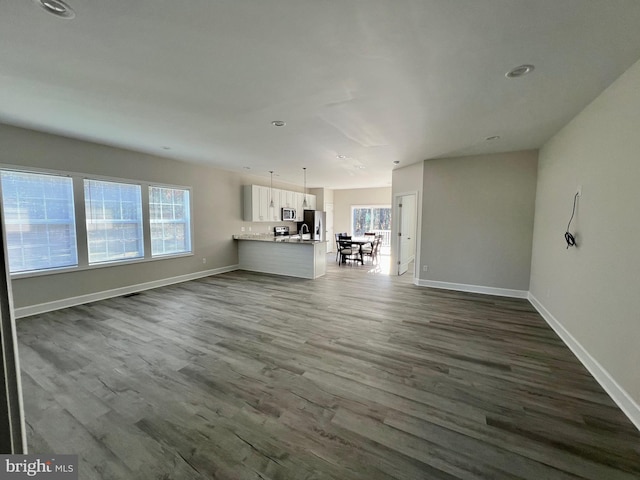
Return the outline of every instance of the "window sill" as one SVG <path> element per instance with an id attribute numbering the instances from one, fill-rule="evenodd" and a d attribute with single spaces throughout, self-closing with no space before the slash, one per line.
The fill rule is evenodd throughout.
<path id="1" fill-rule="evenodd" d="M 124 266 L 143 263 L 194 256 L 194 252 L 188 252 L 186 253 L 172 254 L 152 257 L 150 258 L 142 258 L 127 260 L 103 262 L 88 265 L 69 267 L 65 267 L 43 270 L 14 273 L 9 276 L 12 280 L 60 274 L 91 270 L 103 268 Z"/>

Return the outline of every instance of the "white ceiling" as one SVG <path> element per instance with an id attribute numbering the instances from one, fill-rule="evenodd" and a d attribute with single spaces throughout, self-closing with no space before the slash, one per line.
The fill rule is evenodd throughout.
<path id="1" fill-rule="evenodd" d="M 640 0 L 622 0 L 66 0 L 76 11 L 75 20 L 56 19 L 30 0 L 6 0 L 0 4 L 0 122 L 199 163 L 267 176 L 273 169 L 282 182 L 302 184 L 302 166 L 307 166 L 309 187 L 352 188 L 390 185 L 394 159 L 400 161 L 400 167 L 430 158 L 538 148 L 640 57 Z M 526 62 L 537 66 L 533 74 L 514 80 L 505 79 L 505 72 Z M 285 128 L 272 127 L 271 120 L 286 120 Z M 486 136 L 500 135 L 500 139 L 487 143 Z"/>

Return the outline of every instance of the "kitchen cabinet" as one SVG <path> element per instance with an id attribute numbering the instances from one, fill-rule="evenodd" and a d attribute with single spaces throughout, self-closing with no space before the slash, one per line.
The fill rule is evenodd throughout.
<path id="1" fill-rule="evenodd" d="M 298 221 L 303 221 L 304 217 L 304 210 L 316 210 L 316 195 L 306 194 L 306 198 L 307 204 L 306 208 L 303 207 L 303 203 L 305 198 L 305 194 L 296 192 L 296 209 L 297 213 Z"/>
<path id="2" fill-rule="evenodd" d="M 281 208 L 296 208 L 295 196 L 296 192 L 284 190 L 280 190 L 280 196 Z"/>
<path id="3" fill-rule="evenodd" d="M 275 189 L 271 190 L 269 186 L 251 185 L 245 185 L 243 188 L 243 197 L 244 201 L 243 212 L 243 220 L 250 222 L 281 222 L 281 207 L 296 208 L 296 221 L 303 221 L 304 211 L 303 205 L 304 193 Z M 315 195 L 306 194 L 306 197 L 308 205 L 306 209 L 315 209 L 316 201 Z M 270 208 L 270 202 L 273 197 L 274 206 Z"/>
<path id="4" fill-rule="evenodd" d="M 307 194 L 308 209 L 311 210 L 316 210 L 316 196 Z"/>
<path id="5" fill-rule="evenodd" d="M 244 213 L 243 217 L 245 221 L 253 222 L 268 221 L 269 187 L 254 185 L 247 185 L 243 187 L 244 192 Z"/>
<path id="6" fill-rule="evenodd" d="M 267 202 L 268 206 L 267 208 L 268 216 L 267 215 L 268 221 L 276 222 L 281 220 L 281 191 L 277 189 L 272 189 L 274 190 L 268 192 L 268 198 Z M 273 201 L 273 207 L 270 206 L 270 202 L 271 198 Z"/>
<path id="7" fill-rule="evenodd" d="M 297 218 L 296 219 L 298 222 L 303 221 L 303 201 L 304 197 L 302 193 L 298 192 L 294 192 L 295 194 L 295 202 L 296 214 Z"/>
<path id="8" fill-rule="evenodd" d="M 326 242 L 306 241 L 280 241 L 273 238 L 245 236 L 235 237 L 238 242 L 239 269 L 243 270 L 290 276 L 302 278 L 313 279 L 323 276 L 326 272 Z"/>

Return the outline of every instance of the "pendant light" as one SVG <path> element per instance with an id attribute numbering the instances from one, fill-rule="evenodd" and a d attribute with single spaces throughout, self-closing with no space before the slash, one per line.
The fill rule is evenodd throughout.
<path id="1" fill-rule="evenodd" d="M 303 167 L 304 175 L 304 197 L 302 206 L 304 210 L 308 208 L 308 205 L 306 197 L 306 167 Z"/>
<path id="2" fill-rule="evenodd" d="M 274 208 L 273 195 L 273 171 L 269 171 L 271 177 L 270 184 L 270 199 L 269 208 Z"/>

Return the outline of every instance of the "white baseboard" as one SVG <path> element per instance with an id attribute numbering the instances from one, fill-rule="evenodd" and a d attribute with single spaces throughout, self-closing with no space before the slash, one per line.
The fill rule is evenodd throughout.
<path id="1" fill-rule="evenodd" d="M 233 265 L 224 267 L 202 271 L 192 273 L 123 287 L 53 301 L 24 307 L 16 308 L 14 311 L 15 318 L 21 318 L 56 310 L 87 303 L 151 289 L 183 282 L 218 274 L 234 271 L 239 269 L 239 265 Z"/>
<path id="2" fill-rule="evenodd" d="M 634 400 L 616 381 L 608 372 L 573 336 L 530 292 L 528 298 L 530 302 L 550 326 L 558 335 L 612 399 L 640 431 L 640 406 Z"/>
<path id="3" fill-rule="evenodd" d="M 418 286 L 468 292 L 500 296 L 516 298 L 528 298 L 528 291 L 490 287 L 474 285 L 453 283 L 420 279 L 418 278 L 414 278 L 414 284 Z"/>

